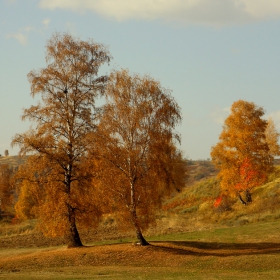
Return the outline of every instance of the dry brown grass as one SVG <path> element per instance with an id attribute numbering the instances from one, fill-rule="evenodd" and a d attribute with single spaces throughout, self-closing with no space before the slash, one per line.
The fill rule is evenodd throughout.
<path id="1" fill-rule="evenodd" d="M 94 231 L 82 230 L 81 235 L 84 243 L 92 246 L 75 249 L 66 249 L 63 245 L 63 239 L 47 239 L 27 225 L 16 225 L 13 233 L 10 227 L 0 228 L 0 279 L 112 279 L 116 280 L 125 279 L 208 279 L 280 279 L 280 233 L 279 218 L 278 179 L 274 177 L 274 181 L 254 191 L 254 204 L 245 208 L 241 204 L 233 203 L 231 211 L 214 210 L 213 201 L 204 200 L 205 196 L 215 198 L 218 190 L 212 187 L 216 180 L 204 181 L 180 194 L 183 200 L 190 194 L 196 197 L 189 205 L 180 205 L 175 213 L 168 212 L 160 214 L 157 227 L 153 227 L 145 233 L 153 246 L 141 247 L 133 245 L 134 239 L 133 231 L 126 234 L 119 232 L 113 220 L 109 223 L 105 221 L 101 227 Z M 194 205 L 198 205 L 197 210 L 180 212 L 185 209 L 189 209 Z M 272 215 L 270 218 L 264 215 Z"/>
<path id="2" fill-rule="evenodd" d="M 94 243 L 90 246 L 67 250 L 65 246 L 22 248 L 1 248 L 0 253 L 0 279 L 114 279 L 247 279 L 280 279 L 280 252 L 279 231 L 280 227 L 277 222 L 270 222 L 236 227 L 181 233 L 175 233 L 148 238 L 152 246 L 144 247 L 134 245 L 133 241 L 122 243 L 118 241 L 107 241 L 107 244 Z"/>
<path id="3" fill-rule="evenodd" d="M 142 247 L 130 244 L 118 244 L 68 249 L 61 247 L 29 250 L 17 249 L 13 254 L 1 253 L 0 266 L 0 276 L 21 278 L 25 275 L 41 275 L 40 279 L 50 279 L 46 276 L 52 275 L 53 279 L 98 279 L 105 277 L 109 279 L 132 279 L 136 277 L 140 279 L 204 279 L 200 277 L 210 277 L 210 279 L 251 279 L 256 276 L 260 279 L 266 279 L 270 274 L 270 279 L 277 279 L 280 275 L 280 243 L 260 243 L 236 244 L 204 242 L 172 241 L 174 242 L 151 242 L 152 246 Z M 69 275 L 76 275 L 76 278 L 69 278 Z"/>
<path id="4" fill-rule="evenodd" d="M 241 244 L 237 244 L 177 241 L 172 242 L 151 242 L 152 246 L 141 247 L 131 243 L 127 244 L 113 244 L 109 245 L 85 247 L 73 249 L 67 249 L 63 247 L 32 250 L 25 250 L 21 249 L 15 250 L 13 255 L 4 256 L 1 253 L 0 268 L 1 271 L 6 270 L 21 269 L 23 270 L 28 269 L 32 270 L 43 269 L 48 269 L 56 267 L 85 266 L 139 266 L 144 267 L 148 266 L 157 267 L 177 267 L 186 266 L 196 258 L 200 258 L 203 261 L 208 258 L 214 257 L 217 258 L 229 257 L 229 260 L 225 260 L 224 265 L 228 262 L 231 263 L 231 257 L 243 257 L 255 255 L 279 255 L 280 251 L 280 243 L 263 243 L 257 244 L 251 243 Z M 235 264 L 234 267 L 243 267 L 243 265 Z M 256 266 L 250 263 L 251 268 Z M 276 267 L 280 269 L 280 263 Z"/>

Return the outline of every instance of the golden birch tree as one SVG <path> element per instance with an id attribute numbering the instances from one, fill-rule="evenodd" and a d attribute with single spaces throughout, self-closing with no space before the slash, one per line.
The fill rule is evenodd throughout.
<path id="1" fill-rule="evenodd" d="M 271 117 L 268 120 L 268 123 L 265 131 L 266 141 L 268 145 L 269 149 L 271 155 L 276 156 L 280 156 L 280 147 L 278 142 L 279 140 L 279 134 L 275 127 L 275 125 Z"/>
<path id="2" fill-rule="evenodd" d="M 74 38 L 70 35 L 55 33 L 46 44 L 46 60 L 47 66 L 37 71 L 32 71 L 27 75 L 31 86 L 31 97 L 40 96 L 38 104 L 24 110 L 22 118 L 30 120 L 34 125 L 30 130 L 25 133 L 16 135 L 13 140 L 12 145 L 19 145 L 21 154 L 31 153 L 39 159 L 43 159 L 52 167 L 46 177 L 45 189 L 50 199 L 44 201 L 45 210 L 53 208 L 53 216 L 62 217 L 64 222 L 63 233 L 67 239 L 68 247 L 77 247 L 82 245 L 77 226 L 77 218 L 80 212 L 77 201 L 86 189 L 83 183 L 84 176 L 81 163 L 87 152 L 88 146 L 87 135 L 94 130 L 94 124 L 96 109 L 95 102 L 97 97 L 103 93 L 108 76 L 98 76 L 98 69 L 105 63 L 109 63 L 110 56 L 106 47 L 91 40 L 85 41 Z M 46 228 L 54 226 L 50 220 L 44 219 Z M 44 211 L 40 212 L 44 215 Z"/>
<path id="3" fill-rule="evenodd" d="M 263 119 L 264 111 L 262 107 L 258 107 L 253 102 L 249 102 L 242 100 L 233 103 L 231 109 L 231 113 L 225 121 L 222 132 L 216 145 L 212 147 L 211 154 L 212 159 L 215 165 L 220 169 L 219 176 L 221 180 L 221 187 L 223 192 L 227 192 L 233 194 L 237 194 L 243 204 L 247 204 L 252 202 L 251 191 L 254 187 L 263 184 L 266 180 L 273 167 L 273 158 L 267 142 L 265 133 L 267 126 L 267 121 Z"/>
<path id="4" fill-rule="evenodd" d="M 56 162 L 50 162 L 49 158 L 44 155 L 40 157 L 36 155 L 29 156 L 25 164 L 21 166 L 14 176 L 14 180 L 17 181 L 17 186 L 19 190 L 19 197 L 15 207 L 17 218 L 21 220 L 36 218 L 38 219 L 38 226 L 45 235 L 50 236 L 63 236 L 68 229 L 67 208 L 69 201 L 69 197 L 65 194 L 64 187 L 61 183 L 65 175 L 56 171 L 60 169 Z M 96 197 L 96 192 L 91 183 L 92 176 L 89 170 L 88 162 L 81 158 L 79 176 L 79 180 L 72 182 L 71 199 L 71 206 L 76 210 L 75 217 L 80 227 L 90 227 L 97 226 L 101 216 L 100 203 Z"/>
<path id="5" fill-rule="evenodd" d="M 106 103 L 100 116 L 100 122 L 94 139 L 92 152 L 94 159 L 98 158 L 99 175 L 97 176 L 102 185 L 101 189 L 106 197 L 110 197 L 111 205 L 122 219 L 122 223 L 135 229 L 137 237 L 141 245 L 149 245 L 143 236 L 142 231 L 146 229 L 150 223 L 155 221 L 155 212 L 161 205 L 162 198 L 174 189 L 179 189 L 184 185 L 185 167 L 181 154 L 175 146 L 176 141 L 180 140 L 179 135 L 175 133 L 174 129 L 181 119 L 180 108 L 168 91 L 161 87 L 160 83 L 147 76 L 141 77 L 137 74 L 132 76 L 126 70 L 112 72 L 105 92 Z"/>

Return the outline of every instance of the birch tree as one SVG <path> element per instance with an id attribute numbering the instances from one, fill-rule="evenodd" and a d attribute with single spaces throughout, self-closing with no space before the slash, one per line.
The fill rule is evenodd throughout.
<path id="1" fill-rule="evenodd" d="M 168 90 L 164 89 L 157 81 L 148 76 L 130 75 L 127 70 L 115 71 L 111 74 L 105 94 L 106 98 L 106 103 L 100 116 L 100 122 L 93 141 L 94 145 L 92 151 L 95 159 L 99 157 L 99 165 L 100 175 L 98 180 L 103 182 L 102 190 L 105 196 L 111 198 L 111 204 L 118 215 L 122 217 L 122 223 L 133 228 L 141 245 L 149 245 L 143 236 L 142 231 L 148 227 L 150 223 L 155 221 L 155 211 L 160 208 L 163 197 L 175 189 L 179 189 L 184 185 L 185 171 L 185 166 L 180 152 L 175 145 L 181 139 L 174 129 L 181 119 L 180 108 Z"/>
<path id="2" fill-rule="evenodd" d="M 27 75 L 31 86 L 31 97 L 39 96 L 39 103 L 24 110 L 22 118 L 30 120 L 34 126 L 25 133 L 16 135 L 13 140 L 12 145 L 19 145 L 21 154 L 31 153 L 38 156 L 38 160 L 43 159 L 52 167 L 45 186 L 54 197 L 60 201 L 60 207 L 53 208 L 53 217 L 63 217 L 65 225 L 63 233 L 67 239 L 68 247 L 77 247 L 82 245 L 77 226 L 77 218 L 80 212 L 77 206 L 78 195 L 82 194 L 86 187 L 82 184 L 84 177 L 81 162 L 86 155 L 88 147 L 87 135 L 94 130 L 96 108 L 95 104 L 96 98 L 104 92 L 107 76 L 98 76 L 98 69 L 105 63 L 109 63 L 111 57 L 106 47 L 91 40 L 85 41 L 75 38 L 68 34 L 55 33 L 46 44 L 46 60 L 47 66 L 37 71 L 32 71 Z M 49 206 L 55 206 L 54 200 L 50 199 L 44 202 L 45 209 Z M 47 227 L 48 227 L 48 220 L 44 219 Z"/>
<path id="3" fill-rule="evenodd" d="M 262 107 L 258 107 L 252 102 L 240 100 L 233 103 L 231 109 L 231 113 L 225 121 L 221 135 L 220 133 L 219 141 L 216 145 L 212 147 L 211 156 L 214 163 L 220 170 L 219 175 L 221 179 L 221 185 L 222 191 L 233 194 L 237 194 L 243 204 L 247 204 L 252 202 L 251 191 L 254 187 L 263 184 L 266 180 L 273 167 L 273 155 L 271 154 L 269 146 L 267 142 L 265 133 L 268 123 L 263 117 L 264 111 Z"/>

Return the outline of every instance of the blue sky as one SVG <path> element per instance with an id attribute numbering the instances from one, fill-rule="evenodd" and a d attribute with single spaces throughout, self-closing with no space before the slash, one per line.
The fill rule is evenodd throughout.
<path id="1" fill-rule="evenodd" d="M 160 81 L 163 86 L 172 90 L 172 94 L 180 105 L 183 117 L 183 121 L 177 129 L 181 134 L 182 138 L 181 148 L 188 159 L 209 159 L 211 146 L 217 143 L 224 119 L 228 116 L 231 104 L 240 99 L 254 102 L 265 109 L 267 118 L 272 117 L 278 130 L 280 130 L 280 9 L 280 1 L 276 0 L 0 0 L 0 130 L 0 154 L 4 154 L 4 150 L 8 149 L 11 155 L 16 155 L 19 149 L 10 147 L 11 138 L 17 133 L 21 133 L 29 129 L 30 123 L 21 121 L 22 110 L 37 102 L 31 98 L 27 75 L 31 70 L 45 67 L 45 44 L 54 32 L 67 32 L 84 40 L 92 38 L 97 42 L 107 45 L 113 58 L 109 68 L 105 69 L 109 74 L 110 69 L 128 68 L 132 73 L 147 74 Z"/>

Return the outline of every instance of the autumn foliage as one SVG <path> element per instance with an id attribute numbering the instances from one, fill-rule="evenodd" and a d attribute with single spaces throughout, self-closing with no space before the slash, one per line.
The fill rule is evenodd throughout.
<path id="1" fill-rule="evenodd" d="M 31 153 L 35 169 L 24 177 L 24 189 L 30 193 L 33 189 L 41 195 L 39 203 L 39 210 L 32 213 L 38 212 L 46 232 L 65 235 L 69 247 L 83 246 L 77 228 L 77 223 L 84 214 L 89 200 L 92 185 L 87 183 L 91 175 L 85 168 L 86 157 L 89 145 L 88 136 L 94 129 L 95 100 L 101 95 L 105 88 L 107 76 L 98 76 L 98 70 L 101 65 L 110 61 L 110 56 L 105 46 L 91 41 L 84 41 L 74 38 L 68 34 L 54 34 L 47 44 L 46 58 L 47 66 L 37 71 L 32 71 L 27 75 L 31 86 L 31 96 L 40 96 L 40 102 L 36 105 L 24 110 L 22 118 L 30 120 L 34 125 L 28 132 L 14 136 L 13 145 L 19 145 L 21 154 Z M 92 215 L 92 221 L 100 213 L 96 210 L 96 215 Z"/>
<path id="2" fill-rule="evenodd" d="M 268 143 L 269 150 L 271 155 L 276 156 L 280 156 L 280 147 L 278 143 L 279 135 L 280 135 L 277 131 L 275 127 L 275 125 L 272 119 L 270 117 L 268 120 L 267 126 L 265 130 L 265 134 L 267 145 Z"/>
<path id="3" fill-rule="evenodd" d="M 265 134 L 268 122 L 261 117 L 265 114 L 263 108 L 257 106 L 253 103 L 241 100 L 233 103 L 231 109 L 231 113 L 225 121 L 222 132 L 219 138 L 219 142 L 212 148 L 211 155 L 213 162 L 220 170 L 219 176 L 221 179 L 221 186 L 223 194 L 238 195 L 242 203 L 246 204 L 252 202 L 251 190 L 255 187 L 264 183 L 273 167 L 273 156 L 275 153 L 271 151 Z"/>
<path id="4" fill-rule="evenodd" d="M 13 172 L 10 167 L 6 164 L 1 164 L 0 167 L 0 219 L 5 215 L 13 215 L 13 208 L 15 201 L 15 187 L 13 183 Z"/>
<path id="5" fill-rule="evenodd" d="M 160 83 L 148 76 L 130 75 L 128 70 L 112 71 L 105 94 L 106 103 L 99 117 L 100 121 L 97 131 L 93 138 L 93 146 L 91 152 L 96 160 L 98 157 L 99 165 L 99 182 L 105 195 L 110 196 L 112 208 L 121 220 L 123 225 L 133 227 L 141 245 L 147 245 L 142 233 L 155 219 L 155 212 L 160 208 L 163 197 L 174 190 L 179 189 L 184 185 L 185 167 L 181 154 L 175 145 L 179 138 L 174 129 L 181 119 L 180 108 L 167 90 L 161 87 Z"/>
<path id="6" fill-rule="evenodd" d="M 73 38 L 72 35 L 55 33 L 47 43 L 46 60 L 47 66 L 37 71 L 33 70 L 28 74 L 32 97 L 39 96 L 40 100 L 38 104 L 24 110 L 22 120 L 29 119 L 33 125 L 29 131 L 15 136 L 11 144 L 20 146 L 20 155 L 29 154 L 28 160 L 18 171 L 16 177 L 19 198 L 15 208 L 19 219 L 37 218 L 41 230 L 48 236 L 65 236 L 69 247 L 83 246 L 79 233 L 80 228 L 97 226 L 103 213 L 114 212 L 124 227 L 133 226 L 141 245 L 148 245 L 141 232 L 155 221 L 155 215 L 166 195 L 181 189 L 185 182 L 186 165 L 176 145 L 180 142 L 180 137 L 175 131 L 175 127 L 181 120 L 180 108 L 168 90 L 163 88 L 160 83 L 148 76 L 130 75 L 127 70 L 113 71 L 110 76 L 98 76 L 99 67 L 112 59 L 105 46 L 91 40 L 85 41 Z M 96 100 L 105 96 L 105 105 L 100 108 L 96 108 Z"/>
<path id="7" fill-rule="evenodd" d="M 23 219 L 37 218 L 40 229 L 48 236 L 65 236 L 69 248 L 82 246 L 79 229 L 83 227 L 96 227 L 104 213 L 113 213 L 122 228 L 133 228 L 141 245 L 149 245 L 142 234 L 156 219 L 156 215 L 166 197 L 184 187 L 186 180 L 186 163 L 178 146 L 181 137 L 175 130 L 182 118 L 180 108 L 169 90 L 162 87 L 160 83 L 147 75 L 130 74 L 128 70 L 113 70 L 110 75 L 99 76 L 98 71 L 101 66 L 110 62 L 111 57 L 106 47 L 91 40 L 87 41 L 73 38 L 72 35 L 55 33 L 48 42 L 46 48 L 46 67 L 28 74 L 32 97 L 39 97 L 39 103 L 24 110 L 22 119 L 31 121 L 32 127 L 27 132 L 15 135 L 12 145 L 19 145 L 21 155 L 29 155 L 25 164 L 19 168 L 12 181 L 10 169 L 6 166 L 0 166 L 0 215 L 8 210 L 8 206 L 14 204 L 16 194 L 18 198 L 15 207 L 17 218 Z M 212 147 L 211 156 L 214 163 L 220 170 L 218 177 L 221 187 L 221 193 L 214 202 L 214 208 L 228 209 L 228 198 L 233 195 L 238 197 L 244 205 L 252 202 L 251 190 L 264 182 L 273 168 L 273 157 L 280 155 L 278 140 L 279 135 L 272 120 L 263 120 L 264 110 L 251 102 L 240 100 L 232 104 L 230 115 L 225 121 L 218 143 Z M 166 204 L 162 209 L 167 210 L 187 204 L 196 199 L 195 196 Z M 104 104 L 98 108 L 95 102 L 101 98 Z M 213 198 L 205 197 L 204 202 L 210 202 L 212 208 Z"/>
<path id="8" fill-rule="evenodd" d="M 222 202 L 223 196 L 220 196 L 216 198 L 214 202 L 214 207 L 216 207 L 216 208 L 220 206 L 221 202 Z"/>

